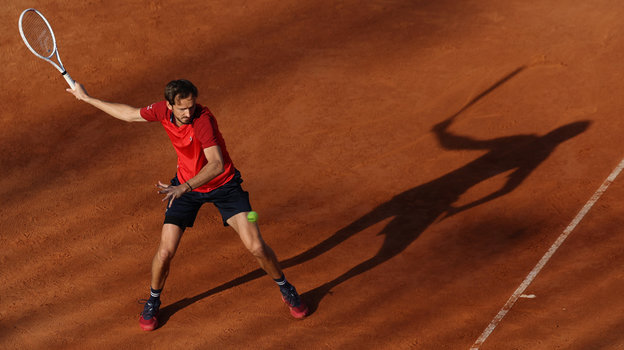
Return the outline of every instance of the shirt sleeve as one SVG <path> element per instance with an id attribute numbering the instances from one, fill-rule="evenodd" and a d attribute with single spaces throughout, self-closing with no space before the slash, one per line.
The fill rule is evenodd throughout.
<path id="1" fill-rule="evenodd" d="M 167 109 L 165 101 L 161 101 L 142 108 L 140 109 L 140 113 L 141 117 L 148 121 L 159 121 L 163 119 L 166 115 L 168 109 Z"/>
<path id="2" fill-rule="evenodd" d="M 218 145 L 217 129 L 216 121 L 211 113 L 207 110 L 202 111 L 202 115 L 195 122 L 195 135 L 197 139 L 201 144 L 203 149 L 213 146 Z"/>

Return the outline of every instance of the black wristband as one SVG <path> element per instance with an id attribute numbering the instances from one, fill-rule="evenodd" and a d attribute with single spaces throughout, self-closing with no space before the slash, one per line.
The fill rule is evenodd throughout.
<path id="1" fill-rule="evenodd" d="M 189 188 L 191 192 L 193 189 L 191 185 L 187 182 L 185 183 Z"/>

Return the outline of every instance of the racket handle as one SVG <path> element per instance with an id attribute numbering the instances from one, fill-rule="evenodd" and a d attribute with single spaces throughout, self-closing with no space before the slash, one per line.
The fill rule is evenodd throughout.
<path id="1" fill-rule="evenodd" d="M 72 89 L 73 90 L 75 90 L 75 83 L 74 81 L 67 72 L 68 71 L 64 71 L 62 74 L 65 79 L 69 85 Z"/>

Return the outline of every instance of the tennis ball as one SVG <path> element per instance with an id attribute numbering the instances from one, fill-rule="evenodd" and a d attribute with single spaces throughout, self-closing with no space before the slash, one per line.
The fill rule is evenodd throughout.
<path id="1" fill-rule="evenodd" d="M 250 211 L 247 215 L 247 220 L 250 222 L 256 222 L 258 218 L 258 214 L 254 211 Z"/>

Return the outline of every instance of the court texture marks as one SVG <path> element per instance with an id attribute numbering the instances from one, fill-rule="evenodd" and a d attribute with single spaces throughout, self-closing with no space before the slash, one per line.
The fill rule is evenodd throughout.
<path id="1" fill-rule="evenodd" d="M 0 125 L 0 349 L 212 349 L 623 349 L 624 296 L 623 175 L 616 176 L 624 156 L 623 140 L 624 5 L 618 1 L 423 1 L 99 1 L 17 1 L 6 4 L 0 14 L 0 60 L 2 79 Z M 147 296 L 151 260 L 157 248 L 164 207 L 153 185 L 174 176 L 176 156 L 160 124 L 122 123 L 77 100 L 65 91 L 66 82 L 52 66 L 34 57 L 22 42 L 16 25 L 20 12 L 29 7 L 40 9 L 53 25 L 65 67 L 91 94 L 102 99 L 142 107 L 161 99 L 166 82 L 180 78 L 191 79 L 199 88 L 199 102 L 212 109 L 259 218 L 262 233 L 314 313 L 303 321 L 292 320 L 273 282 L 263 274 L 231 229 L 222 226 L 216 208 L 204 206 L 194 227 L 185 233 L 163 295 L 162 327 L 152 333 L 141 332 L 137 321 L 142 307 L 137 301 Z"/>

